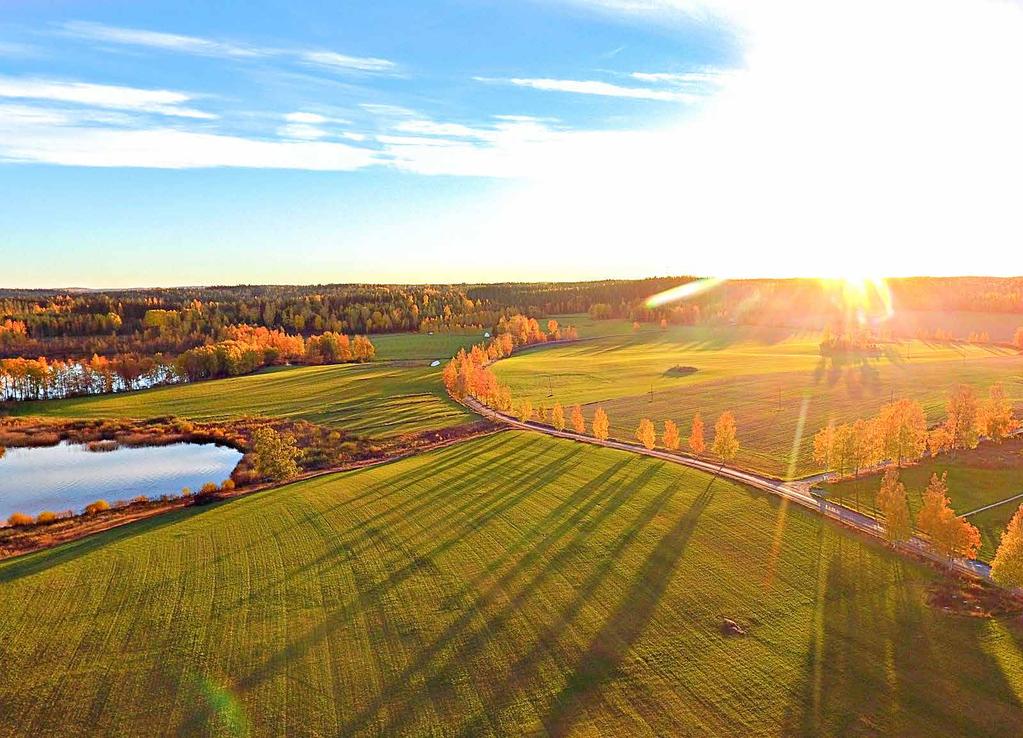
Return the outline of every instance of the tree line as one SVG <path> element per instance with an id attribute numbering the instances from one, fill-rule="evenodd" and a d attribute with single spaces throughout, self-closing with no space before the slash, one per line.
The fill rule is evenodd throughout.
<path id="1" fill-rule="evenodd" d="M 375 355 L 375 347 L 366 336 L 350 336 L 329 332 L 306 338 L 256 326 L 239 325 L 227 327 L 225 339 L 186 350 L 172 358 L 160 353 L 150 356 L 133 353 L 115 354 L 112 358 L 94 354 L 91 358 L 73 361 L 17 358 L 0 360 L 0 400 L 34 400 L 116 392 L 181 382 L 241 375 L 266 366 L 288 364 L 329 364 L 371 361 Z"/>
<path id="2" fill-rule="evenodd" d="M 848 474 L 857 475 L 863 471 L 888 462 L 897 466 L 920 459 L 927 453 L 933 455 L 976 447 L 983 436 L 1000 443 L 1018 428 L 1011 401 L 1006 397 L 1003 384 L 991 385 L 987 398 L 980 398 L 972 386 L 960 384 L 954 387 L 947 398 L 945 420 L 933 428 L 929 428 L 923 408 L 918 401 L 905 398 L 883 405 L 876 416 L 844 424 L 829 424 L 816 433 L 813 440 L 813 459 L 820 466 L 841 476 Z"/>

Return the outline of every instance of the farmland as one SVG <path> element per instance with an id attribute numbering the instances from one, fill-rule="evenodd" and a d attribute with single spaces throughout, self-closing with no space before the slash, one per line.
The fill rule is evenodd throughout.
<path id="1" fill-rule="evenodd" d="M 138 392 L 14 404 L 9 408 L 13 414 L 71 418 L 144 417 L 170 415 L 199 420 L 224 420 L 243 415 L 251 415 L 306 420 L 372 437 L 379 437 L 446 427 L 469 421 L 472 416 L 445 396 L 438 368 L 397 366 L 381 363 L 277 368 L 239 377 L 157 388 Z"/>
<path id="2" fill-rule="evenodd" d="M 532 349 L 496 363 L 498 378 L 510 385 L 514 397 L 529 397 L 535 404 L 584 404 L 590 413 L 598 403 L 609 412 L 612 436 L 630 440 L 640 419 L 674 419 L 687 434 L 692 414 L 700 411 L 709 427 L 722 410 L 734 411 L 742 444 L 737 462 L 740 466 L 779 477 L 797 477 L 817 471 L 811 459 L 813 433 L 831 420 L 843 422 L 871 415 L 892 398 L 910 397 L 920 401 L 932 423 L 942 416 L 947 392 L 958 381 L 972 384 L 983 390 L 993 382 L 1005 382 L 1007 394 L 1019 406 L 1023 401 L 1023 358 L 1014 350 L 989 346 L 930 344 L 916 340 L 882 345 L 881 356 L 846 362 L 822 359 L 818 351 L 819 334 L 774 328 L 738 327 L 670 327 L 665 330 L 645 328 L 633 334 L 622 321 L 608 321 L 601 336 L 572 345 Z M 688 373 L 672 373 L 673 367 L 686 367 Z"/>
<path id="3" fill-rule="evenodd" d="M 954 456 L 946 454 L 933 458 L 927 458 L 900 471 L 900 479 L 906 486 L 911 511 L 915 515 L 921 504 L 921 497 L 932 474 L 940 476 L 947 471 L 950 501 L 957 512 L 966 513 L 1023 493 L 1023 438 L 1009 440 L 1000 445 L 985 443 L 973 450 L 961 451 Z M 880 481 L 879 474 L 827 484 L 828 496 L 845 505 L 876 515 L 874 504 Z M 990 561 L 997 547 L 1002 530 L 1023 501 L 1023 499 L 969 516 L 970 521 L 980 529 L 982 539 L 981 558 Z"/>
<path id="4" fill-rule="evenodd" d="M 467 348 L 484 340 L 482 331 L 471 332 L 401 333 L 372 335 L 372 341 L 376 349 L 376 360 L 419 360 L 423 361 L 444 360 L 454 355 L 461 348 Z"/>
<path id="5" fill-rule="evenodd" d="M 507 432 L 381 467 L 289 485 L 218 506 L 188 509 L 0 565 L 0 735 L 100 732 L 125 735 L 177 734 L 459 735 L 574 734 L 617 736 L 690 733 L 728 735 L 826 734 L 991 735 L 1015 726 L 1023 690 L 1023 631 L 1008 621 L 950 617 L 924 602 L 935 574 L 807 513 L 698 472 L 629 454 L 522 433 Z M 745 637 L 725 637 L 721 618 L 732 618 L 749 631 Z"/>

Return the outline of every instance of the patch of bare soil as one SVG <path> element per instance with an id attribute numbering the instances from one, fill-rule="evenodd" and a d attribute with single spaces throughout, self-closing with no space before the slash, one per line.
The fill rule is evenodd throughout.
<path id="1" fill-rule="evenodd" d="M 948 576 L 936 581 L 927 589 L 927 603 L 934 608 L 954 615 L 984 618 L 1018 616 L 1023 615 L 1023 599 L 1019 596 L 988 583 L 972 578 Z"/>

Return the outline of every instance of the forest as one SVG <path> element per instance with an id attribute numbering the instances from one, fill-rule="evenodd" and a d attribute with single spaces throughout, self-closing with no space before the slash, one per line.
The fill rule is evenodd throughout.
<path id="1" fill-rule="evenodd" d="M 70 290 L 0 290 L 0 357 L 43 357 L 67 360 L 93 356 L 179 354 L 199 346 L 231 339 L 232 326 L 247 325 L 304 337 L 327 333 L 364 335 L 403 332 L 447 332 L 492 330 L 501 320 L 520 314 L 537 317 L 588 312 L 592 318 L 616 318 L 684 324 L 732 322 L 782 326 L 796 314 L 826 325 L 844 318 L 829 284 L 816 280 L 730 280 L 679 303 L 649 308 L 647 298 L 697 278 L 682 276 L 634 280 L 446 285 L 402 285 L 226 286 L 100 291 Z M 930 310 L 1023 313 L 1023 278 L 917 278 L 887 280 L 888 296 L 869 291 L 862 297 L 867 305 L 889 299 L 901 310 Z"/>

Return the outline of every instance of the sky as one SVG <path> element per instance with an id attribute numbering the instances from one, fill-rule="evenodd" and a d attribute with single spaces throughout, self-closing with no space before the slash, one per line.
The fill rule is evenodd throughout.
<path id="1" fill-rule="evenodd" d="M 1023 0 L 772 0 L 374 0 L 370 2 L 251 2 L 4 0 L 0 4 L 0 253 L 0 287 L 111 287 L 254 283 L 441 282 L 626 278 L 659 275 L 848 277 L 1023 273 Z"/>

